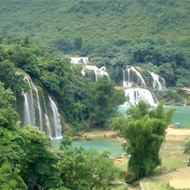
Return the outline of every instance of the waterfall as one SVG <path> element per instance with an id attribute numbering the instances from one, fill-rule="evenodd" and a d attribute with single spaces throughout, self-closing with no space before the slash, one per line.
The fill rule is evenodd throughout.
<path id="1" fill-rule="evenodd" d="M 44 114 L 46 126 L 47 126 L 47 133 L 48 137 L 52 138 L 52 134 L 51 130 L 50 121 L 48 116 L 47 107 L 45 102 L 45 98 L 43 96 L 43 101 L 45 112 Z"/>
<path id="2" fill-rule="evenodd" d="M 143 78 L 139 72 L 133 67 L 131 67 L 131 70 L 135 72 L 137 76 L 138 79 L 140 79 L 141 83 L 140 87 L 141 86 L 147 87 L 146 86 L 146 84 Z"/>
<path id="3" fill-rule="evenodd" d="M 62 138 L 62 134 L 61 132 L 62 128 L 61 124 L 60 115 L 58 111 L 58 109 L 55 103 L 49 95 L 49 99 L 51 108 L 53 114 L 53 118 L 55 137 L 57 139 Z"/>
<path id="4" fill-rule="evenodd" d="M 42 116 L 42 111 L 41 109 L 39 95 L 38 90 L 36 86 L 31 80 L 29 77 L 25 76 L 24 75 L 24 80 L 26 80 L 30 87 L 30 90 L 28 92 L 24 93 L 23 92 L 24 100 L 24 125 L 28 125 L 27 124 L 34 126 L 37 125 L 36 120 L 36 114 L 35 107 L 37 107 L 39 120 L 39 126 L 41 131 L 43 131 Z M 33 98 L 36 97 L 36 100 Z M 34 90 L 34 94 L 33 92 Z M 35 97 L 34 95 L 35 93 Z"/>
<path id="5" fill-rule="evenodd" d="M 99 69 L 99 68 L 93 65 L 87 65 L 82 69 L 81 74 L 84 76 L 86 76 L 86 73 L 89 71 L 93 71 L 95 75 L 95 81 L 99 80 L 97 79 L 104 77 L 102 76 L 107 76 L 108 80 L 110 80 L 108 73 L 106 71 L 106 67 L 104 66 Z"/>
<path id="6" fill-rule="evenodd" d="M 34 83 L 32 82 L 31 81 L 31 85 L 34 90 L 36 94 L 36 99 L 37 101 L 36 102 L 39 114 L 39 126 L 41 131 L 43 131 L 42 118 L 42 113 L 40 103 L 39 95 L 38 90 Z"/>
<path id="7" fill-rule="evenodd" d="M 89 61 L 88 57 L 71 57 L 71 63 L 76 64 L 88 64 L 89 62 Z"/>
<path id="8" fill-rule="evenodd" d="M 128 68 L 125 69 L 123 69 L 123 87 L 131 88 L 129 87 L 131 87 L 133 83 L 132 84 L 131 80 L 130 76 L 131 78 L 130 73 L 131 72 L 130 68 L 126 67 Z M 126 79 L 126 69 L 127 69 L 127 82 Z"/>
<path id="9" fill-rule="evenodd" d="M 166 88 L 165 80 L 163 78 L 156 74 L 152 72 L 150 72 L 151 75 L 153 79 L 153 88 L 155 89 L 162 90 Z M 160 80 L 159 79 L 161 79 L 161 83 Z"/>
<path id="10" fill-rule="evenodd" d="M 55 103 L 50 96 L 48 96 L 49 106 L 47 107 L 44 95 L 42 98 L 42 102 L 40 102 L 40 99 L 38 87 L 33 83 L 30 77 L 26 74 L 24 74 L 24 79 L 28 84 L 30 88 L 27 92 L 23 92 L 22 94 L 24 98 L 24 108 L 23 123 L 24 127 L 26 125 L 39 126 L 39 130 L 46 132 L 47 136 L 51 138 L 53 137 L 56 138 L 62 138 L 61 130 L 62 130 L 60 115 L 58 111 L 58 109 Z M 53 118 L 53 123 L 52 121 L 51 123 L 49 118 L 52 116 Z M 18 74 L 22 74 L 24 73 L 18 72 L 15 73 Z M 52 110 L 49 113 L 48 109 Z"/>
<path id="11" fill-rule="evenodd" d="M 28 125 L 26 124 L 33 125 L 34 127 L 35 123 L 35 112 L 34 101 L 33 97 L 32 88 L 31 88 L 32 86 L 30 81 L 28 77 L 24 76 L 24 81 L 25 79 L 28 83 L 30 87 L 30 90 L 28 92 L 24 93 L 22 93 L 24 97 L 24 125 Z"/>
<path id="12" fill-rule="evenodd" d="M 149 90 L 141 88 L 133 88 L 125 90 L 125 96 L 128 97 L 129 97 L 129 102 L 124 102 L 126 103 L 122 106 L 135 106 L 140 102 L 138 101 L 142 100 L 151 106 L 155 107 L 156 106 L 158 105 L 158 101 L 156 97 L 152 94 L 151 93 Z"/>
<path id="13" fill-rule="evenodd" d="M 123 70 L 123 87 L 127 87 L 128 88 L 132 87 L 133 84 L 138 86 L 142 86 L 146 87 L 146 85 L 145 81 L 141 75 L 135 68 L 136 67 L 130 66 L 132 67 L 128 67 Z M 135 82 L 134 79 L 134 74 L 137 78 L 137 79 Z M 127 81 L 126 78 L 126 70 L 127 72 Z"/>

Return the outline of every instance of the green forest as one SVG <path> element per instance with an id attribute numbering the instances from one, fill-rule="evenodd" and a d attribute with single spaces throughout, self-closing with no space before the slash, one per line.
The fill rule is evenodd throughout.
<path id="1" fill-rule="evenodd" d="M 169 108 L 166 112 L 163 105 L 188 107 L 190 103 L 190 18 L 189 14 L 190 6 L 190 0 L 178 1 L 174 0 L 54 0 L 0 0 L 0 190 L 128 190 L 128 184 L 133 185 L 136 190 L 141 181 L 151 176 L 164 175 L 165 166 L 168 173 L 185 165 L 173 167 L 161 153 L 169 141 L 166 140 L 168 126 L 177 108 Z M 122 147 L 125 154 L 127 170 L 119 167 L 115 163 L 110 151 L 99 152 L 96 150 L 73 146 L 73 140 L 92 140 L 84 135 L 93 130 L 112 131 L 122 140 Z M 137 90 L 133 97 L 137 101 L 140 87 L 145 92 L 149 92 L 157 107 L 153 108 L 143 99 L 123 113 L 118 111 L 120 105 L 130 105 L 130 94 L 126 95 L 127 88 L 124 84 L 124 72 L 127 73 L 127 68 L 137 69 L 136 73 L 137 83 L 140 77 L 154 85 L 155 80 L 151 76 L 152 71 L 158 78 L 158 83 L 163 76 L 164 86 L 161 90 L 148 84 L 143 86 L 132 83 L 131 89 Z M 106 69 L 107 77 L 102 75 L 94 81 L 90 78 L 97 78 L 96 73 L 85 78 L 81 71 L 85 64 L 71 64 L 71 57 L 88 57 L 90 66 Z M 184 154 L 189 154 L 190 137 L 186 135 L 183 139 L 183 147 L 179 150 L 184 150 Z M 60 147 L 55 147 L 52 143 L 61 133 Z M 163 190 L 169 190 L 173 188 L 168 183 L 164 183 Z M 128 72 L 128 83 L 132 73 Z M 180 155 L 180 160 L 188 157 Z M 162 167 L 162 158 L 164 163 L 168 163 Z M 117 187 L 119 183 L 123 188 Z M 121 185 L 119 179 L 123 180 Z"/>

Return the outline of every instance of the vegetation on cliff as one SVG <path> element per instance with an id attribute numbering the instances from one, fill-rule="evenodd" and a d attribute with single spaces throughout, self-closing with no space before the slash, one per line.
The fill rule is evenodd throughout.
<path id="1" fill-rule="evenodd" d="M 46 190 L 53 189 L 51 190 L 60 189 L 79 189 L 84 190 L 91 189 L 107 189 L 109 186 L 111 181 L 114 180 L 117 175 L 117 171 L 113 164 L 113 160 L 109 158 L 108 153 L 106 152 L 99 153 L 93 150 L 87 151 L 80 147 L 78 148 L 72 148 L 70 139 L 63 138 L 62 145 L 59 150 L 51 145 L 51 140 L 46 136 L 44 132 L 39 131 L 37 127 L 32 127 L 28 125 L 21 129 L 19 125 L 17 113 L 12 108 L 12 104 L 15 99 L 11 90 L 9 89 L 5 90 L 2 83 L 0 83 L 0 139 L 1 137 L 0 146 L 0 172 L 1 176 L 0 181 L 0 189 L 13 190 L 41 189 Z"/>

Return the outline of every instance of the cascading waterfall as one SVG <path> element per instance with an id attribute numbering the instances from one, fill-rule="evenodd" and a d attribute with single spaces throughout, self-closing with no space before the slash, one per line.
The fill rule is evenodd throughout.
<path id="1" fill-rule="evenodd" d="M 24 96 L 24 123 L 22 124 L 26 125 L 28 124 L 34 126 L 39 126 L 40 130 L 42 131 L 46 131 L 47 136 L 51 138 L 62 138 L 62 134 L 61 132 L 62 128 L 61 124 L 60 115 L 58 111 L 58 109 L 55 103 L 50 96 L 48 96 L 49 106 L 50 111 L 51 109 L 51 113 L 49 112 L 48 114 L 48 111 L 44 96 L 43 95 L 42 102 L 41 104 L 39 94 L 37 87 L 28 76 L 24 75 L 24 80 L 26 80 L 30 87 L 29 91 L 25 93 L 23 91 L 22 95 Z M 50 121 L 50 116 L 52 116 L 53 120 L 52 124 Z M 43 127 L 43 118 L 45 122 Z M 20 73 L 16 72 L 18 73 L 16 74 L 22 74 Z M 36 117 L 37 118 L 39 119 L 37 121 Z M 42 113 L 42 109 L 43 107 L 43 111 Z"/>
<path id="2" fill-rule="evenodd" d="M 143 78 L 139 72 L 133 67 L 131 67 L 131 70 L 135 72 L 137 76 L 140 80 L 141 82 L 141 86 L 142 86 L 146 87 L 146 84 Z"/>
<path id="3" fill-rule="evenodd" d="M 45 117 L 45 121 L 47 128 L 47 133 L 48 137 L 52 138 L 52 133 L 51 129 L 50 122 L 48 115 L 47 108 L 44 96 L 43 98 L 43 102 L 45 110 L 44 117 Z"/>
<path id="4" fill-rule="evenodd" d="M 82 69 L 81 74 L 84 76 L 86 76 L 86 73 L 89 71 L 93 71 L 95 75 L 95 81 L 99 80 L 97 79 L 104 77 L 102 76 L 107 76 L 108 80 L 110 80 L 108 73 L 106 71 L 106 67 L 104 66 L 99 69 L 99 68 L 93 65 L 87 65 Z"/>
<path id="5" fill-rule="evenodd" d="M 129 88 L 133 86 L 131 85 L 141 86 L 146 87 L 146 85 L 145 81 L 139 72 L 132 66 L 130 67 L 126 67 L 128 68 L 123 69 L 123 87 Z M 134 75 L 135 75 L 137 79 L 135 82 L 134 79 Z M 127 79 L 126 76 L 126 71 L 127 73 Z"/>
<path id="6" fill-rule="evenodd" d="M 153 88 L 156 89 L 161 90 L 166 89 L 166 84 L 164 79 L 158 75 L 152 72 L 150 72 L 151 75 L 153 79 Z M 161 83 L 160 81 L 161 79 Z"/>
<path id="7" fill-rule="evenodd" d="M 28 83 L 30 87 L 30 90 L 28 92 L 24 93 L 22 93 L 24 97 L 24 125 L 28 125 L 26 124 L 33 125 L 34 127 L 35 123 L 35 111 L 34 102 L 32 90 L 31 85 L 31 83 L 28 77 L 24 76 L 24 81 L 25 79 Z"/>
<path id="8" fill-rule="evenodd" d="M 34 83 L 32 82 L 31 81 L 31 85 L 34 90 L 36 95 L 36 99 L 37 101 L 36 102 L 39 114 L 39 126 L 41 131 L 43 131 L 42 118 L 42 113 L 40 103 L 39 95 L 38 90 Z"/>
<path id="9" fill-rule="evenodd" d="M 124 69 L 123 70 L 123 87 L 127 88 L 129 88 L 125 90 L 125 96 L 129 98 L 129 101 L 124 104 L 123 106 L 136 106 L 140 100 L 142 100 L 149 104 L 151 106 L 156 106 L 158 105 L 158 101 L 155 95 L 147 89 L 139 88 L 130 88 L 133 86 L 146 87 L 146 83 L 141 74 L 137 71 L 135 67 L 131 66 Z M 149 72 L 153 79 L 153 83 L 152 85 L 154 89 L 156 89 L 161 90 L 166 88 L 165 85 L 165 80 L 161 77 L 152 72 Z"/>
<path id="10" fill-rule="evenodd" d="M 53 115 L 54 129 L 55 129 L 54 133 L 55 131 L 55 137 L 56 139 L 61 138 L 62 138 L 62 134 L 61 131 L 62 127 L 61 124 L 60 115 L 58 111 L 58 109 L 55 103 L 49 95 L 49 99 L 51 108 Z"/>
<path id="11" fill-rule="evenodd" d="M 130 68 L 126 67 L 128 68 L 124 69 L 123 70 L 123 87 L 125 87 L 129 88 L 133 85 L 132 84 L 130 77 L 130 72 L 131 72 Z M 127 69 L 127 81 L 126 78 L 126 71 Z"/>
<path id="12" fill-rule="evenodd" d="M 131 88 L 133 89 L 129 89 L 125 90 L 125 96 L 128 97 L 129 97 L 129 102 L 124 102 L 126 103 L 122 106 L 136 106 L 141 100 L 154 107 L 158 105 L 158 101 L 156 97 L 154 95 L 153 96 L 149 90 L 141 88 Z"/>
<path id="13" fill-rule="evenodd" d="M 88 57 L 71 57 L 71 63 L 76 64 L 88 64 L 89 62 L 89 61 Z"/>

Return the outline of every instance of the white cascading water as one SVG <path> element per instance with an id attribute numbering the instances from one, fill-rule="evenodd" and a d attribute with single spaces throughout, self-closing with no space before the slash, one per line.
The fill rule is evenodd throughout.
<path id="1" fill-rule="evenodd" d="M 140 80 L 141 82 L 141 86 L 142 86 L 146 87 L 146 84 L 143 78 L 139 72 L 133 67 L 131 67 L 131 70 L 135 72 L 137 76 Z"/>
<path id="2" fill-rule="evenodd" d="M 45 121 L 47 128 L 47 133 L 48 137 L 52 138 L 52 134 L 51 130 L 50 121 L 48 116 L 47 107 L 45 102 L 45 98 L 43 96 L 43 102 L 45 110 L 44 117 L 45 117 Z"/>
<path id="3" fill-rule="evenodd" d="M 127 87 L 128 88 L 132 87 L 133 82 L 132 84 L 130 77 L 130 72 L 131 72 L 130 68 L 127 67 L 126 69 L 123 69 L 123 87 Z M 127 81 L 126 78 L 126 73 L 125 75 L 126 71 L 127 69 Z"/>
<path id="4" fill-rule="evenodd" d="M 88 64 L 89 62 L 89 61 L 88 57 L 71 57 L 71 63 L 76 64 Z"/>
<path id="5" fill-rule="evenodd" d="M 28 92 L 24 93 L 22 93 L 24 97 L 24 125 L 28 125 L 27 124 L 34 126 L 35 124 L 35 111 L 34 102 L 32 90 L 31 85 L 30 79 L 28 77 L 24 76 L 24 81 L 25 79 L 28 83 L 30 87 L 30 90 Z"/>
<path id="6" fill-rule="evenodd" d="M 99 68 L 93 65 L 87 65 L 82 69 L 81 73 L 84 77 L 86 75 L 86 71 L 94 71 L 95 75 L 95 79 L 96 81 L 100 78 L 104 76 L 108 76 L 106 77 L 110 80 L 108 73 L 106 71 L 106 67 L 104 66 L 99 69 Z"/>
<path id="7" fill-rule="evenodd" d="M 34 90 L 36 94 L 36 99 L 37 101 L 36 102 L 39 114 L 39 126 L 41 131 L 43 131 L 42 116 L 42 110 L 41 109 L 39 95 L 38 90 L 35 84 L 31 81 L 31 85 Z"/>
<path id="8" fill-rule="evenodd" d="M 140 88 L 131 88 L 133 89 L 129 89 L 125 90 L 125 96 L 128 97 L 129 97 L 129 102 L 124 102 L 126 103 L 122 106 L 136 106 L 141 100 L 154 107 L 158 105 L 158 101 L 156 97 L 152 95 L 150 91 L 146 89 Z"/>
<path id="9" fill-rule="evenodd" d="M 150 72 L 151 75 L 153 79 L 153 88 L 156 89 L 161 90 L 166 89 L 166 84 L 164 79 L 158 75 L 152 72 Z M 160 81 L 161 79 L 161 83 Z"/>
<path id="10" fill-rule="evenodd" d="M 27 124 L 35 126 L 36 125 L 35 114 L 35 102 L 36 104 L 38 109 L 39 123 L 40 130 L 43 131 L 42 118 L 42 113 L 41 109 L 39 96 L 37 87 L 35 85 L 31 80 L 31 79 L 26 76 L 24 76 L 24 80 L 26 80 L 30 87 L 30 90 L 28 92 L 24 93 L 23 92 L 24 100 L 24 125 L 28 125 Z M 33 91 L 35 92 L 36 100 L 36 101 L 34 100 Z"/>
<path id="11" fill-rule="evenodd" d="M 147 87 L 146 86 L 146 85 L 145 81 L 139 72 L 132 66 L 130 67 L 128 67 L 123 70 L 123 87 L 129 88 L 132 87 L 133 84 L 139 86 Z M 130 73 L 134 73 L 140 82 L 140 85 L 133 81 L 133 77 L 132 79 L 133 75 Z M 127 79 L 126 76 L 126 70 L 127 72 Z"/>
<path id="12" fill-rule="evenodd" d="M 126 107 L 135 106 L 139 103 L 140 99 L 141 100 L 154 107 L 158 105 L 158 101 L 155 95 L 148 90 L 149 89 L 137 88 L 130 88 L 134 85 L 138 86 L 137 82 L 133 81 L 133 77 L 132 74 L 134 73 L 140 82 L 140 86 L 146 87 L 146 85 L 145 81 L 139 72 L 132 66 L 130 67 L 128 67 L 123 70 L 123 87 L 127 88 L 129 88 L 125 90 L 125 96 L 129 98 L 129 101 L 125 102 L 122 106 L 128 106 Z M 126 78 L 126 74 L 127 72 L 127 76 Z"/>
<path id="13" fill-rule="evenodd" d="M 62 128 L 61 124 L 60 115 L 58 111 L 58 109 L 55 103 L 49 95 L 50 106 L 52 110 L 53 116 L 54 127 L 55 133 L 55 137 L 52 137 L 58 139 L 62 138 L 62 134 L 61 132 Z"/>

